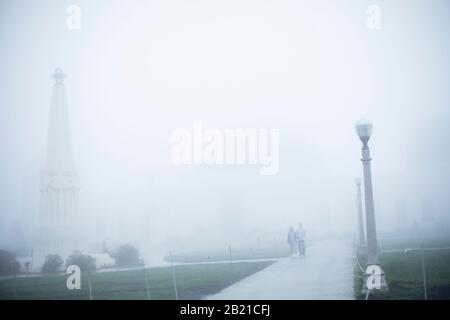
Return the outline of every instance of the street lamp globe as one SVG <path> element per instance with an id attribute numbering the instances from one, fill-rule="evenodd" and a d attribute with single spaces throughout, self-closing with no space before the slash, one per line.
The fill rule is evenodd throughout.
<path id="1" fill-rule="evenodd" d="M 372 133 L 373 127 L 371 122 L 366 119 L 361 119 L 356 123 L 355 128 L 358 135 L 364 145 L 367 145 L 368 140 L 369 140 Z"/>

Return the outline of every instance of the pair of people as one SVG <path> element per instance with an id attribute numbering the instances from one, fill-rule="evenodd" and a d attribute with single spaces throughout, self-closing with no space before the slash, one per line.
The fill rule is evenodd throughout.
<path id="1" fill-rule="evenodd" d="M 289 243 L 291 255 L 297 252 L 302 256 L 305 256 L 305 232 L 302 226 L 302 223 L 299 223 L 298 229 L 296 231 L 292 226 L 289 228 L 288 239 L 288 243 Z"/>

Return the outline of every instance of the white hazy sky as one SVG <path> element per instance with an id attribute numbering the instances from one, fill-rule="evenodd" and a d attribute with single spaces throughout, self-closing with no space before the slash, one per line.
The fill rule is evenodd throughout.
<path id="1" fill-rule="evenodd" d="M 127 1 L 41 1 L 1 0 L 0 8 L 0 245 L 12 243 L 24 221 L 33 221 L 39 214 L 39 173 L 44 164 L 52 72 L 59 66 L 65 71 L 75 163 L 81 178 L 80 209 L 100 237 L 166 244 L 167 238 L 207 240 L 210 232 L 225 239 L 229 234 L 226 226 L 239 221 L 242 226 L 235 232 L 286 232 L 289 225 L 303 220 L 308 229 L 354 230 L 355 192 L 353 177 L 361 175 L 360 144 L 354 132 L 354 123 L 361 117 L 369 118 L 375 125 L 371 142 L 376 213 L 379 228 L 387 230 L 422 217 L 422 202 L 432 203 L 437 218 L 449 221 L 450 157 L 449 145 L 450 95 L 448 89 L 450 74 L 449 51 L 450 1 L 277 0 Z M 259 167 L 174 167 L 170 160 L 170 133 L 177 128 L 192 128 L 194 120 L 201 120 L 205 128 L 274 128 L 280 130 L 280 171 L 276 176 L 259 176 Z M 81 7 L 81 30 L 71 32 L 66 26 L 66 9 L 72 3 Z M 381 8 L 381 31 L 366 28 L 366 9 L 372 3 Z M 224 214 L 231 202 L 235 215 Z"/>

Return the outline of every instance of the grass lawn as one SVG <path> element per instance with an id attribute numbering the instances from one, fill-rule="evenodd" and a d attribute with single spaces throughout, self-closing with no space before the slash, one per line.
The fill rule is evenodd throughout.
<path id="1" fill-rule="evenodd" d="M 272 262 L 246 262 L 244 263 L 235 263 L 184 265 L 174 266 L 179 299 L 200 299 L 208 295 L 213 294 L 241 279 L 268 266 Z M 14 286 L 17 299 L 89 299 L 87 275 L 82 274 L 81 290 L 67 290 L 66 285 L 67 275 L 56 275 L 0 280 L 0 299 L 14 299 Z M 94 299 L 147 299 L 147 294 L 144 269 L 136 270 L 96 273 L 91 275 L 92 293 Z M 152 299 L 175 299 L 174 287 L 172 279 L 172 272 L 170 267 L 147 268 L 148 278 Z"/>
<path id="2" fill-rule="evenodd" d="M 406 253 L 402 252 L 385 252 L 380 255 L 380 263 L 382 268 L 386 275 L 386 280 L 390 289 L 386 292 L 371 294 L 369 299 L 424 299 L 424 290 L 422 278 L 422 255 L 421 251 L 411 251 Z M 450 299 L 450 250 L 441 250 L 437 251 L 424 251 L 427 285 L 427 293 L 428 299 Z M 425 248 L 450 247 L 450 238 L 446 237 L 435 237 L 437 238 L 417 239 L 405 239 L 381 241 L 379 246 L 384 250 L 394 250 L 410 248 L 418 248 L 423 241 Z M 360 272 L 355 271 L 355 291 L 357 298 L 364 298 L 360 295 L 363 280 Z"/>

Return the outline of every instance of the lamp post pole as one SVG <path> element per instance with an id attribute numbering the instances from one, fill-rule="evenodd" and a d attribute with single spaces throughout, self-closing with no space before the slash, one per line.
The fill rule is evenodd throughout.
<path id="1" fill-rule="evenodd" d="M 373 195 L 370 160 L 371 161 L 369 148 L 368 148 L 367 142 L 363 145 L 362 152 L 362 158 L 364 177 L 364 185 L 366 217 L 367 238 L 368 254 L 368 258 L 367 265 L 379 265 L 377 240 L 375 214 L 374 211 Z"/>
<path id="2" fill-rule="evenodd" d="M 355 183 L 357 187 L 357 211 L 358 217 L 357 215 L 358 225 L 358 245 L 359 249 L 365 248 L 366 244 L 363 215 L 362 201 L 361 184 L 361 178 L 355 178 Z"/>

